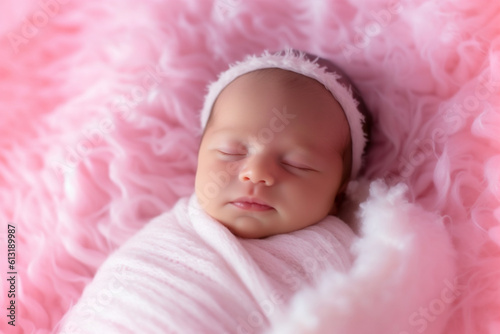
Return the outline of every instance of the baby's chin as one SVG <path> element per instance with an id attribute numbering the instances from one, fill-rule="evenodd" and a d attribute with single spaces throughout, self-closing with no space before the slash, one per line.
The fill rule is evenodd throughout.
<path id="1" fill-rule="evenodd" d="M 241 238 L 254 239 L 267 237 L 277 233 L 275 232 L 273 233 L 272 229 L 265 225 L 268 225 L 255 217 L 247 216 L 236 217 L 230 224 L 223 223 L 233 234 Z"/>

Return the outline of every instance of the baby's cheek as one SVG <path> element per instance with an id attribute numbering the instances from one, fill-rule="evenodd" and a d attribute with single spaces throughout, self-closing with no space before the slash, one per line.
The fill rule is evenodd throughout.
<path id="1" fill-rule="evenodd" d="M 239 162 L 230 162 L 217 159 L 212 159 L 205 164 L 205 172 L 208 178 L 212 181 L 224 187 L 230 180 L 235 178 L 239 174 L 239 170 L 240 166 Z"/>
<path id="2" fill-rule="evenodd" d="M 307 187 L 296 193 L 297 195 L 294 208 L 297 217 L 301 217 L 303 221 L 312 221 L 317 222 L 323 219 L 329 212 L 334 202 L 335 196 L 335 190 L 327 186 L 323 183 L 319 182 L 320 183 L 315 183 Z"/>

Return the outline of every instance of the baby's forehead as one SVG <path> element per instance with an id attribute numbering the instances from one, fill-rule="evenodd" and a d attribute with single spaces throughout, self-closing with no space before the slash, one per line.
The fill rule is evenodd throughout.
<path id="1" fill-rule="evenodd" d="M 316 80 L 307 76 L 291 71 L 285 70 L 278 68 L 265 68 L 246 73 L 240 76 L 227 85 L 220 93 L 213 104 L 210 116 L 211 119 L 216 110 L 220 109 L 220 104 L 237 104 L 241 101 L 250 98 L 263 101 L 280 101 L 284 103 L 304 104 L 314 106 L 318 109 L 317 101 L 322 101 L 324 105 L 340 105 L 338 101 L 324 85 Z M 342 117 L 345 116 L 341 106 Z"/>
<path id="2" fill-rule="evenodd" d="M 230 112 L 226 107 L 233 108 L 242 104 L 253 104 L 261 102 L 264 104 L 268 101 L 272 103 L 272 109 L 280 108 L 287 105 L 291 107 L 299 105 L 306 106 L 313 117 L 315 111 L 322 109 L 340 109 L 342 117 L 345 117 L 343 109 L 337 100 L 325 86 L 316 80 L 301 74 L 290 71 L 277 68 L 265 68 L 243 74 L 227 85 L 220 93 L 213 105 L 210 114 L 210 118 L 221 109 Z M 267 109 L 271 110 L 270 104 Z"/>
<path id="3" fill-rule="evenodd" d="M 309 89 L 316 92 L 326 92 L 331 95 L 324 85 L 314 79 L 296 72 L 282 69 L 280 68 L 265 68 L 249 72 L 239 78 L 253 80 L 253 84 L 258 84 L 263 81 L 273 81 L 279 84 L 284 88 L 292 90 L 296 88 L 303 89 Z"/>
<path id="4" fill-rule="evenodd" d="M 245 129 L 267 136 L 284 138 L 285 137 L 303 139 L 310 143 L 328 143 L 335 146 L 344 147 L 350 142 L 350 134 L 349 125 L 341 106 L 326 88 L 320 83 L 308 77 L 292 72 L 279 69 L 267 69 L 248 73 L 242 76 L 226 87 L 215 103 L 207 127 L 211 133 L 224 129 L 230 129 L 237 133 L 246 133 Z M 279 99 L 274 95 L 282 95 Z M 253 129 L 251 124 L 257 124 Z M 317 91 L 312 93 L 306 91 Z M 277 87 L 277 91 L 272 90 Z"/>

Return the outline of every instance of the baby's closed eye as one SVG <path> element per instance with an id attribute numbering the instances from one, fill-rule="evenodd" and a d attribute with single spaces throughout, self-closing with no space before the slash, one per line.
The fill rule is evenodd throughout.
<path id="1" fill-rule="evenodd" d="M 317 171 L 309 165 L 304 164 L 304 163 L 293 161 L 283 161 L 282 164 L 287 167 L 302 171 Z"/>
<path id="2" fill-rule="evenodd" d="M 222 148 L 218 148 L 215 150 L 218 156 L 223 159 L 226 160 L 230 160 L 239 159 L 245 157 L 247 154 L 247 152 L 241 149 L 236 148 L 224 147 Z"/>

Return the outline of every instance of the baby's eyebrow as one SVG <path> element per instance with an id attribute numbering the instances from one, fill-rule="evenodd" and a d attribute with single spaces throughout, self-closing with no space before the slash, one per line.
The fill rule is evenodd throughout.
<path id="1" fill-rule="evenodd" d="M 318 154 L 324 154 L 323 149 L 322 151 L 321 145 L 319 145 L 313 140 L 301 138 L 297 138 L 297 139 L 291 141 L 290 143 L 292 148 L 297 151 L 307 154 L 313 153 Z"/>
<path id="2" fill-rule="evenodd" d="M 231 142 L 240 143 L 240 144 L 244 142 L 244 138 L 242 138 L 241 133 L 241 131 L 236 130 L 238 129 L 227 127 L 223 127 L 225 128 L 216 129 L 210 133 L 210 139 L 208 140 L 220 142 L 221 141 L 227 141 Z"/>
<path id="3" fill-rule="evenodd" d="M 213 135 L 222 133 L 227 132 L 234 132 L 235 130 L 235 128 L 226 126 L 218 129 L 212 130 L 211 133 Z"/>
<path id="4" fill-rule="evenodd" d="M 290 152 L 295 154 L 296 153 L 301 157 L 305 158 L 306 159 L 311 159 L 315 161 L 322 160 L 324 160 L 325 156 L 323 152 L 317 147 L 312 146 L 308 145 L 294 145 Z"/>
<path id="5" fill-rule="evenodd" d="M 303 156 L 306 159 L 311 159 L 311 161 L 321 164 L 325 164 L 329 159 L 332 155 L 337 154 L 342 155 L 342 153 L 336 150 L 329 150 L 320 146 L 312 144 L 294 143 L 293 144 L 291 152 L 297 152 L 299 156 Z"/>

